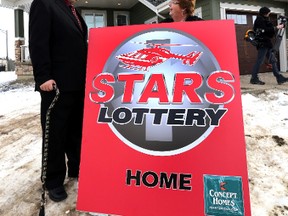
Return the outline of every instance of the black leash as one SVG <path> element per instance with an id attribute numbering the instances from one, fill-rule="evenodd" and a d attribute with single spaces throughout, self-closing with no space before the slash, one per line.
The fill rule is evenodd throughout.
<path id="1" fill-rule="evenodd" d="M 48 160 L 48 151 L 49 133 L 50 115 L 50 114 L 58 99 L 60 94 L 59 90 L 55 84 L 53 87 L 56 92 L 56 94 L 47 111 L 46 116 L 45 132 L 44 137 L 43 153 L 42 158 L 42 172 L 41 176 L 42 186 L 41 201 L 41 205 L 40 209 L 39 216 L 45 216 L 45 212 L 46 196 L 46 190 L 45 186 L 46 180 L 47 164 Z"/>

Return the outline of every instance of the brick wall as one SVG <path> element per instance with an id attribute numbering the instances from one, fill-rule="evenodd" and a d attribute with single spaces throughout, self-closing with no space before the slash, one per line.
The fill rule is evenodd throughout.
<path id="1" fill-rule="evenodd" d="M 29 62 L 21 62 L 21 46 L 24 45 L 25 41 L 20 39 L 15 41 L 15 73 L 19 76 L 29 76 L 33 75 L 33 68 L 31 63 Z"/>

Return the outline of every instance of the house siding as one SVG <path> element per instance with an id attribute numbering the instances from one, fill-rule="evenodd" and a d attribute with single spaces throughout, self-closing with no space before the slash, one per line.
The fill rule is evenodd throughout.
<path id="1" fill-rule="evenodd" d="M 202 18 L 205 20 L 210 20 L 214 19 L 212 17 L 213 11 L 212 13 L 210 8 L 212 8 L 211 5 L 211 1 L 207 0 L 199 1 L 200 0 L 196 1 L 196 8 L 201 7 L 202 11 Z"/>
<path id="2" fill-rule="evenodd" d="M 131 23 L 129 24 L 142 24 L 147 20 L 152 18 L 157 15 L 151 10 L 147 7 L 141 3 L 139 2 L 131 8 L 130 13 L 130 19 Z"/>
<path id="3" fill-rule="evenodd" d="M 220 3 L 239 4 L 240 9 L 242 5 L 246 5 L 258 7 L 266 6 L 271 8 L 284 9 L 287 17 L 288 11 L 288 2 L 281 2 L 262 0 L 253 1 L 243 0 L 196 0 L 196 8 L 201 8 L 202 18 L 205 20 L 217 20 L 221 19 Z M 140 2 L 139 2 L 129 9 L 120 11 L 128 11 L 130 14 L 130 25 L 137 24 L 143 24 L 147 20 L 152 18 L 156 16 L 155 12 L 150 9 Z M 90 8 L 84 7 L 79 9 L 81 13 L 81 10 L 105 10 L 107 14 L 107 26 L 114 26 L 114 11 L 118 11 L 120 10 L 109 8 Z M 18 75 L 23 75 L 27 74 L 24 69 L 23 69 L 26 65 L 19 61 L 16 61 L 20 64 L 16 66 L 16 70 Z M 287 40 L 287 56 L 288 54 L 288 34 L 286 34 Z M 31 71 L 31 67 L 28 66 L 27 70 Z M 168 17 L 168 14 L 161 14 L 164 16 Z M 17 48 L 16 44 L 15 46 L 16 50 Z M 286 31 L 288 28 L 286 26 Z M 158 19 L 161 20 L 161 18 Z M 288 69 L 288 64 L 287 67 Z"/>

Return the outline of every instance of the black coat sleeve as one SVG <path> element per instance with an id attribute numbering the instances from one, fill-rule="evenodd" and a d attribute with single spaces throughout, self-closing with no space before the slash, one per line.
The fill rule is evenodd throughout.
<path id="1" fill-rule="evenodd" d="M 49 5 L 42 0 L 34 0 L 32 4 L 30 9 L 29 20 L 29 48 L 30 56 L 32 63 L 33 67 L 33 71 L 36 87 L 39 91 L 39 86 L 48 80 L 52 79 L 51 74 L 51 64 L 49 44 L 50 44 L 50 39 L 51 19 L 49 11 Z"/>

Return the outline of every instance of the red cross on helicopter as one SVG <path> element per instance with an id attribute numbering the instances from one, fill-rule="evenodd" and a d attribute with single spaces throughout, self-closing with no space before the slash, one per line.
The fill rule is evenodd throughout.
<path id="1" fill-rule="evenodd" d="M 151 45 L 151 47 L 146 48 L 127 53 L 116 56 L 116 58 L 124 64 L 119 66 L 121 67 L 136 70 L 148 71 L 149 68 L 163 63 L 168 59 L 177 59 L 181 60 L 183 64 L 193 66 L 199 59 L 203 52 L 195 51 L 190 52 L 186 55 L 172 53 L 171 51 L 167 49 L 161 47 L 168 46 L 194 46 L 196 45 L 172 44 L 160 44 L 148 43 L 134 42 L 134 43 Z"/>

